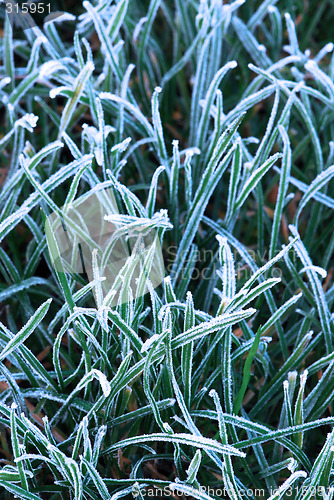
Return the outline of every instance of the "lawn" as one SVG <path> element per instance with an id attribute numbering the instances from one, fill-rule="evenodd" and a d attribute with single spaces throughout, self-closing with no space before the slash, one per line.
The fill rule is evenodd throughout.
<path id="1" fill-rule="evenodd" d="M 92 0 L 59 2 L 2 5 L 0 12 L 0 242 L 0 499 L 61 500 L 156 498 L 334 500 L 334 178 L 334 0 L 233 0 Z M 17 16 L 7 13 L 16 7 Z"/>

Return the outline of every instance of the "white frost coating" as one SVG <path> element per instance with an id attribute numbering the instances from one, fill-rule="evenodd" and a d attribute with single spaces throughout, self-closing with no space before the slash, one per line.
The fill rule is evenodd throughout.
<path id="1" fill-rule="evenodd" d="M 315 61 L 311 59 L 309 60 L 305 63 L 305 69 L 309 70 L 313 70 L 313 69 L 317 68 L 317 65 Z"/>
<path id="2" fill-rule="evenodd" d="M 291 484 L 293 484 L 299 477 L 306 478 L 308 474 L 304 471 L 296 471 L 282 484 L 274 494 L 270 496 L 267 500 L 275 500 L 281 498 L 281 494 L 289 488 Z"/>
<path id="3" fill-rule="evenodd" d="M 164 422 L 163 425 L 164 430 L 169 434 L 173 434 L 173 431 L 170 425 L 166 422 Z"/>
<path id="4" fill-rule="evenodd" d="M 37 38 L 37 43 L 44 44 L 48 44 L 49 42 L 47 38 L 44 34 L 39 34 Z"/>
<path id="5" fill-rule="evenodd" d="M 117 144 L 111 148 L 111 152 L 117 151 L 121 152 L 121 153 L 127 149 L 132 139 L 129 137 L 127 138 L 121 142 L 122 143 Z"/>
<path id="6" fill-rule="evenodd" d="M 14 401 L 11 405 L 11 409 L 15 410 L 16 408 L 17 410 L 18 406 Z"/>
<path id="7" fill-rule="evenodd" d="M 105 73 L 102 71 L 100 75 L 98 77 L 96 83 L 96 88 L 97 88 L 102 84 L 106 77 Z"/>
<path id="8" fill-rule="evenodd" d="M 231 18 L 231 14 L 236 10 L 242 5 L 244 4 L 246 0 L 235 0 L 237 1 L 230 3 L 232 4 L 225 4 L 221 6 L 221 2 L 220 1 L 216 1 L 215 3 L 217 7 L 221 10 L 223 19 L 226 19 L 228 24 L 229 23 Z M 213 19 L 214 22 L 217 19 Z"/>
<path id="9" fill-rule="evenodd" d="M 48 20 L 49 16 L 47 16 L 45 24 L 51 23 L 52 22 L 59 23 L 67 21 L 75 21 L 76 19 L 77 18 L 73 15 L 69 13 L 65 12 L 64 13 L 62 12 L 56 11 L 58 12 L 51 13 L 50 16 L 57 14 L 57 17 L 53 17 L 49 19 Z"/>
<path id="10" fill-rule="evenodd" d="M 146 340 L 142 346 L 140 352 L 145 352 L 149 350 L 149 349 L 155 341 L 159 339 L 160 335 L 159 335 L 156 333 Z"/>
<path id="11" fill-rule="evenodd" d="M 108 332 L 108 313 L 110 309 L 102 304 L 101 305 L 97 311 L 96 315 L 98 320 L 100 323 L 104 331 Z M 105 278 L 101 278 L 101 280 L 107 279 Z"/>
<path id="12" fill-rule="evenodd" d="M 94 62 L 90 60 L 86 63 L 85 67 L 87 72 L 89 72 L 94 71 L 95 67 L 94 63 L 92 63 Z"/>
<path id="13" fill-rule="evenodd" d="M 167 310 L 168 306 L 166 305 L 164 306 L 160 309 L 158 313 L 158 317 L 159 321 L 162 321 Z"/>
<path id="14" fill-rule="evenodd" d="M 324 72 L 320 69 L 316 61 L 317 60 L 309 59 L 305 64 L 305 69 L 314 75 L 315 79 L 319 81 L 325 87 L 327 91 L 330 95 L 332 100 L 334 99 L 334 85 L 331 78 Z"/>
<path id="15" fill-rule="evenodd" d="M 238 65 L 236 61 L 234 60 L 233 60 L 229 62 L 224 66 L 228 69 L 233 69 L 237 67 Z"/>
<path id="16" fill-rule="evenodd" d="M 31 113 L 28 113 L 16 121 L 14 127 L 16 128 L 19 126 L 23 127 L 29 130 L 32 128 L 36 127 L 37 122 L 39 118 L 39 117 Z"/>
<path id="17" fill-rule="evenodd" d="M 164 218 L 168 218 L 168 210 L 166 209 L 160 209 L 160 211 L 158 213 L 154 214 L 153 219 L 156 216 L 158 219 L 158 214 L 159 214 Z"/>
<path id="18" fill-rule="evenodd" d="M 134 30 L 133 35 L 133 40 L 136 44 L 137 43 L 140 32 L 144 24 L 148 19 L 148 17 L 142 17 L 137 24 Z"/>
<path id="19" fill-rule="evenodd" d="M 11 78 L 9 76 L 2 78 L 2 80 L 0 82 L 0 90 L 11 82 Z"/>
<path id="20" fill-rule="evenodd" d="M 84 132 L 87 136 L 92 135 L 94 137 L 98 132 L 95 126 L 90 126 L 86 123 L 85 122 L 82 126 L 82 128 Z"/>
<path id="21" fill-rule="evenodd" d="M 329 53 L 333 51 L 334 45 L 333 43 L 328 43 L 322 48 L 314 58 L 314 60 L 318 63 Z"/>
<path id="22" fill-rule="evenodd" d="M 222 247 L 226 245 L 227 243 L 227 238 L 222 236 L 218 234 L 217 233 L 216 238 L 217 240 Z"/>
<path id="23" fill-rule="evenodd" d="M 303 272 L 304 272 L 309 269 L 314 271 L 317 272 L 324 280 L 327 276 L 327 271 L 319 266 L 311 265 L 310 265 L 303 267 L 299 272 L 299 274 Z"/>
<path id="24" fill-rule="evenodd" d="M 92 369 L 91 372 L 99 381 L 104 395 L 106 397 L 108 397 L 111 391 L 111 387 L 109 382 L 106 377 L 101 371 L 96 369 Z"/>
<path id="25" fill-rule="evenodd" d="M 292 371 L 288 373 L 288 380 L 293 380 L 295 381 L 297 377 L 298 374 L 297 371 Z"/>
<path id="26" fill-rule="evenodd" d="M 305 387 L 306 382 L 308 374 L 308 370 L 306 368 L 300 376 L 300 385 L 301 387 Z"/>
<path id="27" fill-rule="evenodd" d="M 45 77 L 49 76 L 55 71 L 59 69 L 63 69 L 64 67 L 62 63 L 61 62 L 52 60 L 45 63 L 40 67 L 39 74 L 39 80 L 43 79 Z"/>
<path id="28" fill-rule="evenodd" d="M 59 86 L 61 87 L 56 87 L 51 89 L 49 92 L 49 96 L 52 100 L 53 99 L 63 91 L 70 89 L 66 86 Z"/>
<path id="29" fill-rule="evenodd" d="M 170 275 L 169 275 L 165 277 L 164 280 L 165 285 L 171 285 L 171 279 Z"/>
<path id="30" fill-rule="evenodd" d="M 96 147 L 94 152 L 96 160 L 98 165 L 101 166 L 103 165 L 103 151 L 101 147 Z"/>
<path id="31" fill-rule="evenodd" d="M 285 199 L 285 204 L 286 204 L 291 201 L 291 200 L 295 198 L 295 193 L 291 193 L 287 195 Z"/>
<path id="32" fill-rule="evenodd" d="M 289 460 L 288 458 L 289 462 L 287 466 L 288 470 L 290 470 L 292 472 L 294 471 L 298 464 L 298 463 L 295 459 L 291 457 Z"/>
<path id="33" fill-rule="evenodd" d="M 266 336 L 261 336 L 261 341 L 266 343 L 270 343 L 272 341 L 272 337 Z"/>
<path id="34" fill-rule="evenodd" d="M 199 148 L 195 147 L 190 147 L 180 152 L 180 156 L 182 154 L 184 154 L 189 157 L 191 157 L 195 154 L 197 155 L 201 154 L 201 150 Z"/>
<path id="35" fill-rule="evenodd" d="M 259 144 L 260 140 L 261 139 L 252 136 L 251 137 L 247 137 L 247 139 L 243 139 L 243 142 L 247 144 Z"/>
<path id="36" fill-rule="evenodd" d="M 110 125 L 105 125 L 104 132 L 105 139 L 111 132 L 116 132 L 116 128 Z"/>

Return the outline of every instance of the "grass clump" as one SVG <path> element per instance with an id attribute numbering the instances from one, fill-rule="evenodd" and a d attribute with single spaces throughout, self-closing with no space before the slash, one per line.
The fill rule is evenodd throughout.
<path id="1" fill-rule="evenodd" d="M 334 169 L 334 55 L 328 27 L 334 17 L 333 2 L 237 1 L 226 3 L 214 0 L 86 1 L 49 23 L 19 32 L 12 30 L 8 17 L 3 17 L 0 95 L 2 101 L 0 255 L 0 384 L 1 499 L 104 499 L 185 496 L 200 499 L 309 499 L 334 497 L 333 335 Z M 121 235 L 132 229 L 143 235 L 154 229 L 164 263 L 162 283 L 153 285 L 144 273 L 130 286 L 135 260 L 128 260 L 115 280 L 105 287 L 97 250 L 92 253 L 92 275 L 75 267 L 63 269 L 53 264 L 64 249 L 48 245 L 45 231 L 47 218 L 82 197 L 98 193 L 111 188 L 118 213 L 111 214 L 106 205 L 100 215 L 115 223 Z M 157 261 L 153 249 L 144 264 L 150 270 Z"/>

